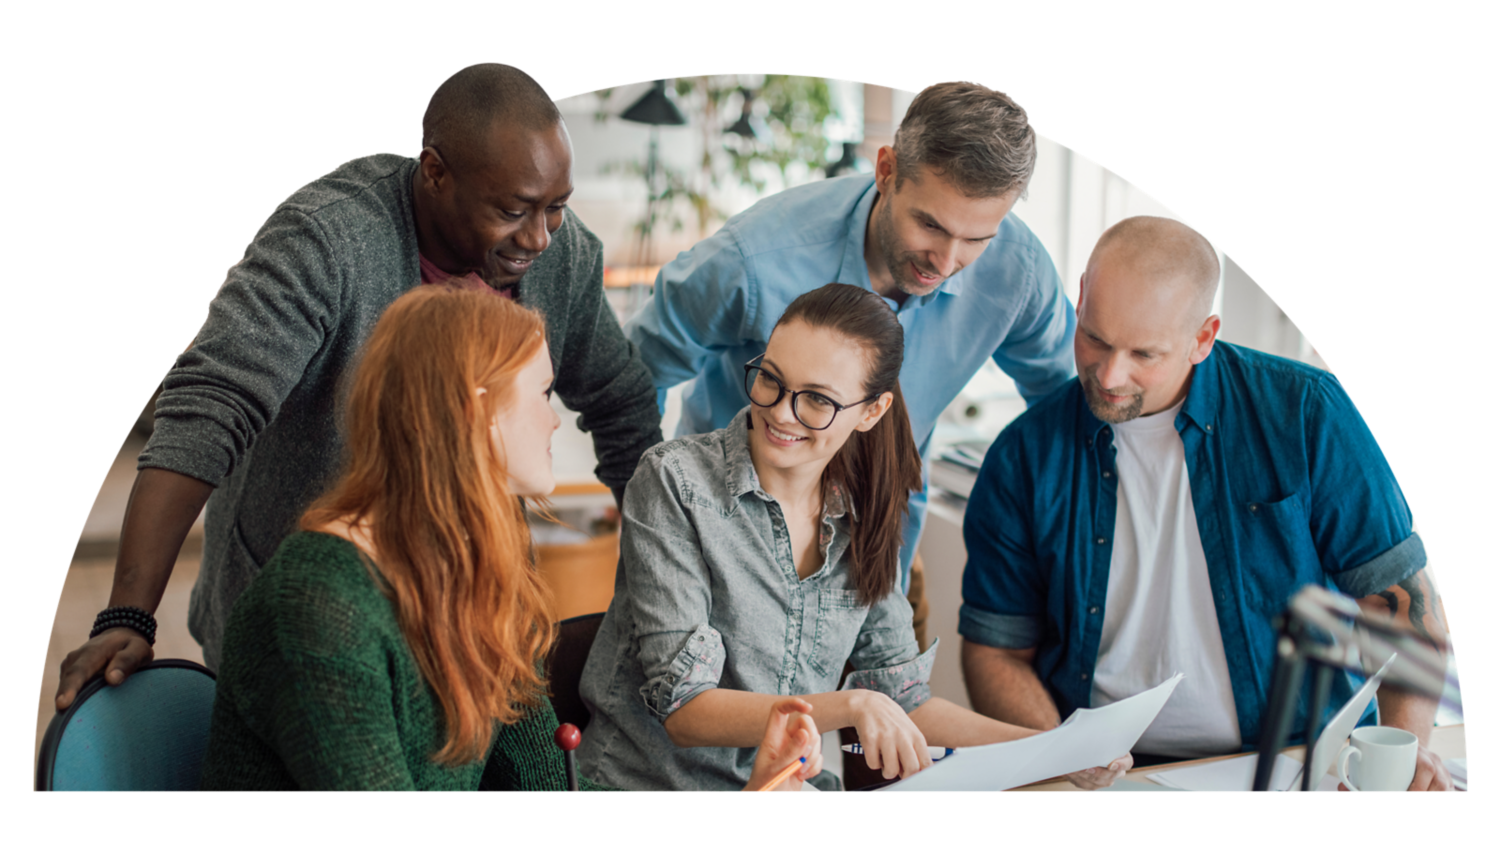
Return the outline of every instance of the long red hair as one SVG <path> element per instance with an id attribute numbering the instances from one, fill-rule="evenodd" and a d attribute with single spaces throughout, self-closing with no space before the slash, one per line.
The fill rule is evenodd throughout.
<path id="1" fill-rule="evenodd" d="M 433 757 L 439 763 L 458 765 L 482 759 L 493 737 L 494 722 L 511 723 L 521 716 L 521 707 L 539 704 L 545 685 L 539 667 L 556 634 L 547 588 L 532 564 L 530 535 L 522 503 L 508 488 L 503 446 L 497 448 L 490 429 L 497 410 L 512 398 L 515 374 L 543 348 L 544 323 L 540 314 L 488 292 L 425 285 L 403 295 L 385 311 L 369 337 L 350 383 L 345 418 L 347 461 L 338 482 L 301 517 L 302 529 L 315 529 L 331 522 L 368 524 L 373 544 L 372 575 L 395 607 L 400 627 L 423 675 L 443 704 L 447 741 Z"/>

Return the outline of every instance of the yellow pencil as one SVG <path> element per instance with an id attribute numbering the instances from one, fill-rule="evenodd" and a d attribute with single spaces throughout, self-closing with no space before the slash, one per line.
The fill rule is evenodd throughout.
<path id="1" fill-rule="evenodd" d="M 797 770 L 806 763 L 806 757 L 800 757 L 798 760 L 791 763 L 774 777 L 769 782 L 758 789 L 758 791 L 766 791 L 774 789 L 780 785 Z"/>

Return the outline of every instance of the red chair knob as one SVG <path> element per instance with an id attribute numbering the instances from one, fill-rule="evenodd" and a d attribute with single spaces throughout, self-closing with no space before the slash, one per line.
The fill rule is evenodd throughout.
<path id="1" fill-rule="evenodd" d="M 554 740 L 557 746 L 564 752 L 570 752 L 576 749 L 581 741 L 581 731 L 571 723 L 565 723 L 560 725 L 554 733 Z"/>

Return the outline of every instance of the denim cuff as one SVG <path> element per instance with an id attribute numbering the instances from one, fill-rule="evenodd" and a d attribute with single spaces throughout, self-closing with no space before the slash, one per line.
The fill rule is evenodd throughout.
<path id="1" fill-rule="evenodd" d="M 1376 593 L 1409 578 L 1425 567 L 1426 559 L 1425 549 L 1419 536 L 1415 532 L 1404 540 L 1372 559 L 1354 568 L 1334 575 L 1333 580 L 1340 590 L 1350 595 L 1360 598 Z"/>
<path id="2" fill-rule="evenodd" d="M 644 704 L 658 720 L 664 722 L 668 716 L 702 692 L 718 686 L 725 661 L 725 650 L 720 633 L 708 624 L 700 625 L 691 632 L 686 643 L 668 667 L 665 674 L 650 679 L 639 689 Z"/>
<path id="3" fill-rule="evenodd" d="M 1036 646 L 1041 640 L 1041 617 L 1032 615 L 1005 615 L 987 612 L 966 603 L 961 606 L 958 630 L 961 637 L 977 644 L 1006 649 L 1022 649 Z"/>
<path id="4" fill-rule="evenodd" d="M 840 686 L 840 691 L 852 689 L 865 689 L 883 693 L 890 697 L 908 713 L 931 698 L 929 681 L 939 641 L 934 640 L 926 652 L 904 662 L 884 667 L 852 671 Z"/>

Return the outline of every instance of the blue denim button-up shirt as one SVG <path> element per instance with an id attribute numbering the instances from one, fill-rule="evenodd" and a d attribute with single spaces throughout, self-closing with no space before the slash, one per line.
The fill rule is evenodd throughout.
<path id="1" fill-rule="evenodd" d="M 765 198 L 664 267 L 656 279 L 654 297 L 626 326 L 627 337 L 639 348 L 661 397 L 669 387 L 687 381 L 678 436 L 721 429 L 748 401 L 743 388 L 743 364 L 764 352 L 772 329 L 793 298 L 824 284 L 836 282 L 872 289 L 864 256 L 866 225 L 877 194 L 873 175 L 854 175 L 800 186 Z M 908 297 L 900 306 L 887 298 L 904 330 L 905 356 L 900 381 L 915 440 L 925 458 L 937 418 L 989 357 L 1014 379 L 1028 403 L 1052 392 L 1073 375 L 1074 312 L 1063 293 L 1051 258 L 1026 225 L 1011 213 L 979 257 L 928 295 Z M 912 497 L 901 557 L 901 590 L 905 592 L 910 565 L 925 515 L 927 497 L 925 490 Z"/>
<path id="2" fill-rule="evenodd" d="M 1301 585 L 1316 584 L 1362 597 L 1396 584 L 1423 568 L 1427 558 L 1402 492 L 1372 435 L 1334 376 L 1302 364 L 1220 342 L 1193 372 L 1189 391 L 1175 423 L 1183 442 L 1190 486 L 1245 749 L 1256 745 L 1274 664 L 1274 620 Z M 1103 624 L 1117 507 L 1112 428 L 1091 413 L 1076 379 L 1019 417 L 999 435 L 985 459 L 966 512 L 964 534 L 969 556 L 964 574 L 959 633 L 976 643 L 1011 649 L 1037 647 L 1034 666 L 1064 716 L 1088 703 Z M 1353 696 L 1355 678 L 1341 671 L 1332 684 L 1330 713 Z M 1304 731 L 1306 699 L 1302 701 L 1292 728 L 1294 737 Z"/>
<path id="3" fill-rule="evenodd" d="M 854 668 L 841 687 L 883 691 L 909 711 L 930 698 L 928 682 L 937 643 L 919 656 L 908 600 L 896 590 L 870 607 L 861 605 L 846 553 L 854 515 L 836 489 L 826 499 L 819 539 L 825 563 L 807 579 L 799 579 L 781 506 L 759 484 L 748 450 L 747 411 L 740 412 L 725 429 L 659 444 L 646 452 L 625 492 L 621 553 L 614 596 L 586 663 L 579 692 L 592 714 L 578 755 L 582 772 L 593 780 L 628 789 L 741 789 L 748 780 L 757 748 L 676 748 L 662 726 L 669 715 L 707 689 L 721 688 L 779 695 L 802 695 L 836 691 L 846 659 Z"/>

